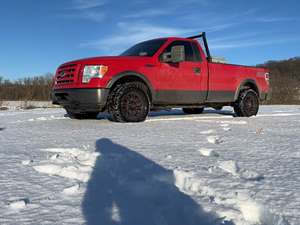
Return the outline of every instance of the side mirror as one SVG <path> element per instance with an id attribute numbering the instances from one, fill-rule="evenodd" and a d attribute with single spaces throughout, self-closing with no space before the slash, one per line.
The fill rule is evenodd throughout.
<path id="1" fill-rule="evenodd" d="M 171 59 L 173 63 L 177 63 L 185 61 L 185 47 L 183 45 L 179 45 L 177 46 L 173 46 L 171 49 Z"/>
<path id="2" fill-rule="evenodd" d="M 172 62 L 171 53 L 165 52 L 167 53 L 163 53 L 162 58 L 162 62 L 167 63 L 171 63 Z"/>
<path id="3" fill-rule="evenodd" d="M 185 61 L 185 47 L 182 45 L 177 45 L 179 46 L 174 46 L 171 48 L 171 52 L 169 52 L 163 53 L 162 58 L 162 62 L 167 63 L 177 63 Z"/>

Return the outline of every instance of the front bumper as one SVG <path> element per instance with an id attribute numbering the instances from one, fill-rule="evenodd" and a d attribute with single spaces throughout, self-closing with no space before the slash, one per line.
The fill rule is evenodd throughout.
<path id="1" fill-rule="evenodd" d="M 104 110 L 106 105 L 107 99 L 109 93 L 109 89 L 60 89 L 58 90 L 53 90 L 52 93 L 52 100 L 53 104 L 57 104 L 63 106 L 63 107 L 73 111 L 74 112 L 82 113 L 83 112 L 91 112 L 102 111 Z"/>

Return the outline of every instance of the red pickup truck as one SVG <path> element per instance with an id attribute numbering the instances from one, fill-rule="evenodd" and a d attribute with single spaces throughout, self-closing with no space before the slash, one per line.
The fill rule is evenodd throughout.
<path id="1" fill-rule="evenodd" d="M 98 57 L 78 60 L 62 64 L 57 70 L 55 77 L 52 95 L 53 103 L 63 106 L 71 117 L 78 118 L 96 117 L 99 112 L 108 111 L 113 121 L 122 122 L 140 122 L 145 120 L 150 110 L 157 109 L 181 107 L 186 114 L 198 114 L 203 112 L 204 107 L 212 107 L 220 110 L 223 106 L 233 106 L 236 116 L 247 117 L 257 115 L 260 101 L 267 98 L 269 87 L 269 72 L 263 68 L 217 63 L 212 60 L 208 46 L 206 36 L 204 32 L 199 35 L 187 38 L 168 37 L 151 40 L 139 43 L 130 48 L 119 56 L 107 57 Z M 201 45 L 198 39 L 202 39 Z"/>

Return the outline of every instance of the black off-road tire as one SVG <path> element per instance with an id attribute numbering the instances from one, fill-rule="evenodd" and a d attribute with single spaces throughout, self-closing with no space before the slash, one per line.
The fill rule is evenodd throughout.
<path id="1" fill-rule="evenodd" d="M 100 113 L 98 112 L 88 112 L 76 113 L 69 109 L 66 109 L 68 116 L 72 119 L 96 119 L 98 114 Z"/>
<path id="2" fill-rule="evenodd" d="M 147 88 L 143 83 L 139 82 L 130 82 L 128 83 L 120 84 L 115 87 L 110 94 L 108 100 L 108 106 L 107 104 L 108 112 L 110 113 L 112 121 L 119 122 L 141 122 L 145 121 L 150 109 L 150 101 Z"/>
<path id="3" fill-rule="evenodd" d="M 204 109 L 204 107 L 199 107 L 201 108 L 184 108 L 182 109 L 184 113 L 189 114 L 199 114 L 203 113 Z"/>
<path id="4" fill-rule="evenodd" d="M 250 89 L 246 89 L 242 91 L 241 92 L 237 100 L 234 104 L 234 109 L 236 116 L 241 117 L 249 117 L 257 115 L 259 108 L 259 104 L 260 104 L 258 95 L 254 90 Z"/>

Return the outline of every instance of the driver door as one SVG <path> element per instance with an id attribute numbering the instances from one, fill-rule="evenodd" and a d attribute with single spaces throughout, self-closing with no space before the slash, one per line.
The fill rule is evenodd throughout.
<path id="1" fill-rule="evenodd" d="M 193 42 L 183 41 L 173 41 L 170 45 L 166 47 L 162 54 L 166 53 L 170 53 L 173 46 L 184 46 L 185 52 L 185 60 L 181 62 L 176 63 L 168 62 L 162 62 L 162 57 L 160 57 L 160 61 L 161 61 L 159 73 L 157 75 L 158 86 L 159 86 L 156 98 L 159 104 L 164 104 L 177 105 L 194 104 L 200 104 L 205 102 L 207 92 L 201 89 L 202 85 L 201 84 L 204 80 L 204 75 L 207 76 L 207 68 L 203 62 L 200 55 L 197 45 Z"/>

